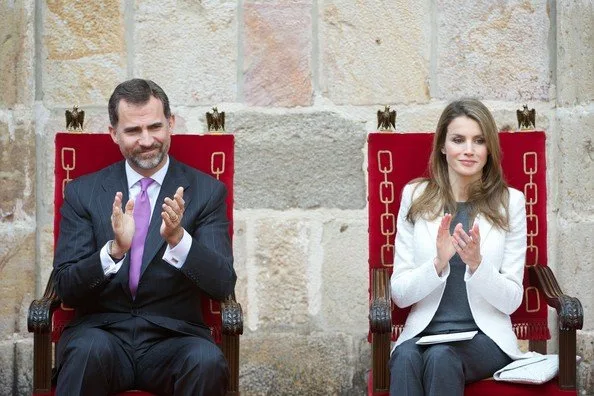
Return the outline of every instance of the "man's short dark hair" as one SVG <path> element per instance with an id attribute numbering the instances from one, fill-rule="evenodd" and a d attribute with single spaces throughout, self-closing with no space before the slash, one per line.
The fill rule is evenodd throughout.
<path id="1" fill-rule="evenodd" d="M 162 104 L 165 117 L 169 120 L 171 113 L 168 98 L 163 89 L 151 80 L 139 79 L 132 79 L 121 83 L 116 87 L 109 100 L 108 105 L 108 111 L 111 125 L 116 128 L 118 121 L 118 107 L 120 100 L 124 100 L 129 103 L 136 105 L 142 105 L 148 102 L 152 96 L 160 100 Z"/>

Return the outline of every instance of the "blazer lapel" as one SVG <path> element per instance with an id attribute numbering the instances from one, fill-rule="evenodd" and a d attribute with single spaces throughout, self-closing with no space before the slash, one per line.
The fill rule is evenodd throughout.
<path id="1" fill-rule="evenodd" d="M 162 247 L 165 242 L 160 234 L 162 205 L 166 196 L 172 198 L 179 186 L 184 187 L 184 197 L 186 196 L 186 191 L 189 185 L 187 178 L 182 173 L 178 163 L 170 155 L 170 165 L 160 190 L 154 210 L 152 214 L 144 249 L 140 276 L 142 276 L 148 265 L 152 261 L 156 254 Z M 189 203 L 189 200 L 184 198 L 186 207 Z"/>
<path id="2" fill-rule="evenodd" d="M 483 216 L 480 213 L 477 217 L 476 221 L 478 221 L 480 237 L 480 243 L 481 251 L 483 251 L 483 245 L 492 229 L 493 229 L 493 225 Z"/>
<path id="3" fill-rule="evenodd" d="M 425 221 L 429 235 L 429 240 L 433 242 L 433 246 L 435 246 L 436 245 L 437 237 L 438 230 L 443 216 L 438 216 L 436 219 L 432 220 L 427 220 Z"/>

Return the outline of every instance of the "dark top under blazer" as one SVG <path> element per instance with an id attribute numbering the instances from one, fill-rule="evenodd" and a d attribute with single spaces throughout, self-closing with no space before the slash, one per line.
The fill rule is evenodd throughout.
<path id="1" fill-rule="evenodd" d="M 128 199 L 128 188 L 124 160 L 96 172 L 76 179 L 66 185 L 64 202 L 61 208 L 60 232 L 54 258 L 56 290 L 64 303 L 76 309 L 76 317 L 69 325 L 92 327 L 106 325 L 138 315 L 160 326 L 182 333 L 210 337 L 210 333 L 202 318 L 199 290 L 219 301 L 233 292 L 236 281 L 225 201 L 227 192 L 223 183 L 170 157 L 170 163 L 153 212 L 145 246 L 137 295 L 133 301 L 128 285 L 129 253 L 116 275 L 105 277 L 100 259 L 100 249 L 114 237 L 111 224 L 112 205 L 116 192 L 122 191 L 124 204 Z M 179 270 L 163 260 L 166 244 L 159 231 L 161 223 L 161 205 L 166 197 L 172 197 L 179 186 L 184 187 L 185 210 L 181 225 L 192 237 L 192 244 L 184 265 Z"/>

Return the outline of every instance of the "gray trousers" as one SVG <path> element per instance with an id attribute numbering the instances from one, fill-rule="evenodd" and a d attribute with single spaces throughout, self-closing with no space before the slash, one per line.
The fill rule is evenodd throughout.
<path id="1" fill-rule="evenodd" d="M 512 361 L 486 334 L 479 332 L 472 340 L 421 346 L 414 344 L 420 337 L 408 340 L 398 346 L 393 352 L 390 359 L 390 396 L 464 396 L 464 384 L 490 377 L 498 370 Z"/>

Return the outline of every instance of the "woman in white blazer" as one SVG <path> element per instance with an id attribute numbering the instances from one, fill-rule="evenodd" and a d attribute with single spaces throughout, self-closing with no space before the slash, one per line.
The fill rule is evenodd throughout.
<path id="1" fill-rule="evenodd" d="M 507 186 L 503 179 L 500 161 L 501 155 L 496 125 L 490 111 L 478 100 L 464 99 L 449 104 L 444 110 L 438 123 L 429 164 L 430 178 L 410 182 L 404 189 L 397 221 L 394 268 L 391 283 L 392 298 L 398 307 L 412 307 L 404 328 L 394 347 L 390 361 L 391 378 L 390 395 L 464 395 L 464 384 L 492 376 L 494 372 L 521 356 L 509 316 L 521 304 L 523 292 L 523 276 L 526 246 L 526 226 L 525 201 L 522 193 Z M 415 344 L 420 336 L 475 331 L 479 332 L 470 340 L 422 345 Z"/>

